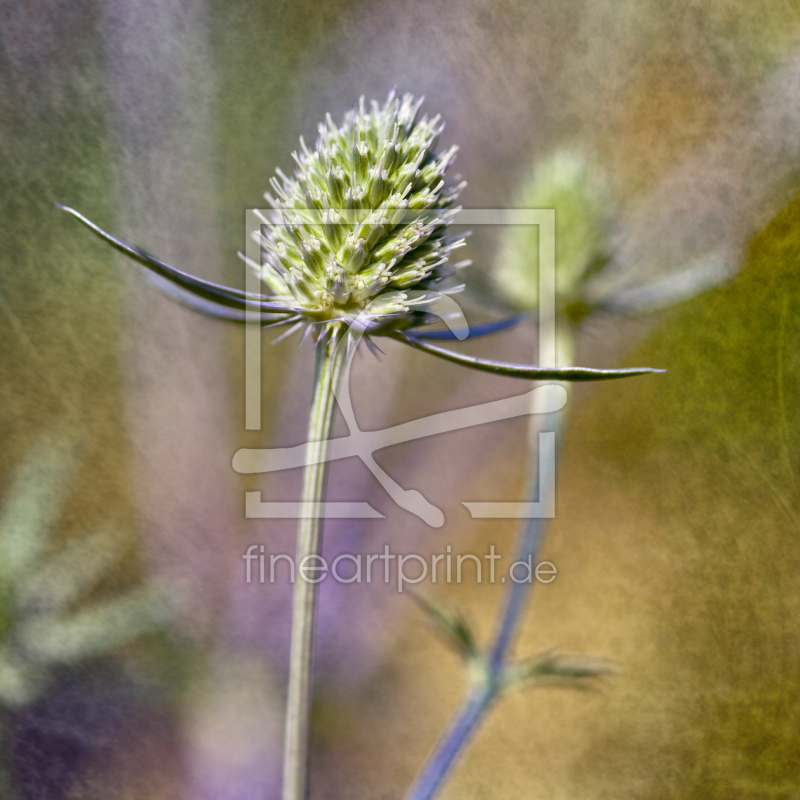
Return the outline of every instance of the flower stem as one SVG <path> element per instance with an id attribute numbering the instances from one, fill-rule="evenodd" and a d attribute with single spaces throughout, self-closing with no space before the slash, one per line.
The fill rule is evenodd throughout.
<path id="1" fill-rule="evenodd" d="M 508 655 L 520 626 L 532 584 L 525 581 L 518 583 L 512 580 L 508 584 L 503 610 L 498 620 L 493 640 L 487 652 L 486 673 L 481 681 L 473 686 L 421 771 L 405 796 L 405 800 L 431 800 L 442 786 L 451 769 L 474 734 L 501 691 Z M 555 480 L 555 461 L 544 460 L 541 475 L 539 469 L 539 432 L 555 432 L 557 439 L 564 426 L 566 407 L 562 411 L 546 414 L 532 413 L 529 429 L 529 459 L 527 496 L 532 498 L 541 493 L 540 500 L 549 495 Z M 519 538 L 516 561 L 535 564 L 543 539 L 545 520 L 542 516 L 525 519 Z M 564 328 L 556 340 L 561 363 L 573 363 L 574 331 Z M 570 393 L 570 383 L 562 383 L 566 390 Z"/>
<path id="2" fill-rule="evenodd" d="M 319 506 L 325 498 L 329 466 L 328 455 L 336 408 L 334 390 L 340 380 L 346 348 L 338 346 L 342 338 L 342 329 L 334 329 L 325 340 L 318 343 L 312 403 L 309 418 L 305 466 L 302 484 L 301 515 L 298 531 L 296 564 L 313 566 L 319 563 L 312 557 L 320 555 L 323 523 Z M 309 765 L 308 748 L 313 681 L 313 653 L 318 583 L 305 580 L 301 573 L 294 585 L 289 678 L 284 751 L 283 800 L 306 800 L 308 793 Z"/>
<path id="3" fill-rule="evenodd" d="M 511 581 L 508 586 L 503 613 L 499 620 L 490 652 L 490 666 L 493 671 L 502 671 L 518 630 L 532 585 L 527 582 L 518 583 Z M 566 406 L 560 411 L 532 418 L 529 431 L 530 445 L 529 484 L 527 496 L 532 497 L 535 492 L 549 493 L 555 482 L 555 461 L 544 463 L 540 474 L 537 457 L 539 432 L 553 432 L 558 437 L 564 425 L 566 414 Z M 525 520 L 519 538 L 516 562 L 535 564 L 544 537 L 545 517 L 532 517 Z M 570 395 L 570 384 L 562 384 Z"/>

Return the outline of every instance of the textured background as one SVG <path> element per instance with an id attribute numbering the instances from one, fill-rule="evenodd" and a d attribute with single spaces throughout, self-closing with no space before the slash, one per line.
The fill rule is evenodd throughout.
<path id="1" fill-rule="evenodd" d="M 4 0 L 0 5 L 0 145 L 3 161 L 0 201 L 0 499 L 7 494 L 17 466 L 43 432 L 66 431 L 75 438 L 81 465 L 57 532 L 64 541 L 101 519 L 132 545 L 128 562 L 101 589 L 110 595 L 133 582 L 157 578 L 182 602 L 171 632 L 123 649 L 112 659 L 137 678 L 110 692 L 97 664 L 63 676 L 37 705 L 5 716 L 1 734 L 23 797 L 240 800 L 275 796 L 288 630 L 288 586 L 245 586 L 239 556 L 250 543 L 291 553 L 294 525 L 243 519 L 244 490 L 258 488 L 271 498 L 296 499 L 300 473 L 242 479 L 229 466 L 238 447 L 295 444 L 303 440 L 313 354 L 289 341 L 264 350 L 264 430 L 246 433 L 243 424 L 243 337 L 241 329 L 199 318 L 161 298 L 126 264 L 51 205 L 57 199 L 182 269 L 241 286 L 244 208 L 259 206 L 275 166 L 288 170 L 299 133 L 311 142 L 326 111 L 338 118 L 361 95 L 382 98 L 392 86 L 426 96 L 425 109 L 447 119 L 444 143 L 459 143 L 465 207 L 509 207 L 531 164 L 560 144 L 581 148 L 607 175 L 622 222 L 619 247 L 632 274 L 666 274 L 721 244 L 742 249 L 743 272 L 728 285 L 645 321 L 592 320 L 579 344 L 579 362 L 589 366 L 650 365 L 668 368 L 666 375 L 578 390 L 560 464 L 557 517 L 545 548 L 560 577 L 538 589 L 517 649 L 522 654 L 553 647 L 606 654 L 621 668 L 597 695 L 548 690 L 512 696 L 497 707 L 444 794 L 447 798 L 795 798 L 800 792 L 800 569 L 798 486 L 800 431 L 800 199 L 800 5 L 721 0 L 710 2 L 243 2 Z M 462 672 L 409 600 L 381 587 L 323 585 L 312 790 L 314 798 L 399 798 L 461 696 Z M 369 500 L 387 516 L 383 522 L 330 524 L 325 551 L 396 549 L 511 552 L 513 522 L 471 521 L 461 500 L 518 497 L 522 487 L 524 421 L 514 421 L 387 449 L 379 461 L 404 487 L 421 489 L 448 517 L 437 532 L 393 506 L 360 463 L 337 463 L 330 484 L 334 497 Z M 522 385 L 456 368 L 390 344 L 383 359 L 358 361 L 354 377 L 355 409 L 365 429 L 520 391 Z M 501 587 L 465 583 L 430 590 L 466 613 L 484 637 L 489 634 Z M 528 361 L 536 350 L 532 327 L 469 344 L 468 351 Z M 468 244 L 478 274 L 489 279 L 497 232 L 483 231 Z"/>

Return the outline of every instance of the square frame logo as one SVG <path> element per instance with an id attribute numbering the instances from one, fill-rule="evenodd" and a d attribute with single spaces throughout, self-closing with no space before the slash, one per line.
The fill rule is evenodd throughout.
<path id="1" fill-rule="evenodd" d="M 376 464 L 372 454 L 381 448 L 446 432 L 530 414 L 552 414 L 566 404 L 566 391 L 558 383 L 541 385 L 524 394 L 429 416 L 378 431 L 362 431 L 358 426 L 350 403 L 349 368 L 356 347 L 352 347 L 336 399 L 350 431 L 349 435 L 332 439 L 329 454 L 330 461 L 357 455 L 396 503 L 436 528 L 444 523 L 444 514 L 416 491 L 403 489 Z M 461 209 L 453 216 L 451 225 L 473 227 L 481 225 L 526 225 L 538 227 L 539 299 L 539 366 L 556 366 L 555 338 L 555 209 Z M 555 516 L 555 490 L 553 481 L 544 481 L 541 476 L 555 474 L 556 444 L 554 431 L 542 430 L 538 435 L 538 501 L 484 501 L 462 502 L 473 518 L 551 518 Z M 245 512 L 247 518 L 299 518 L 304 515 L 327 518 L 383 518 L 382 514 L 365 502 L 323 502 L 301 508 L 301 502 L 262 501 L 260 491 L 246 492 Z M 262 408 L 261 385 L 262 312 L 256 308 L 246 311 L 245 340 L 245 424 L 246 430 L 260 430 Z M 234 455 L 233 466 L 237 472 L 246 474 L 274 472 L 306 465 L 306 448 L 304 444 L 291 448 L 241 449 Z M 250 265 L 262 263 L 262 249 L 258 239 L 264 225 L 283 223 L 268 221 L 273 209 L 247 209 L 245 214 L 246 234 L 246 257 Z M 262 281 L 251 266 L 246 266 L 245 291 L 257 294 L 262 292 Z M 448 316 L 458 316 L 467 327 L 462 312 L 452 297 L 442 295 L 440 300 Z"/>

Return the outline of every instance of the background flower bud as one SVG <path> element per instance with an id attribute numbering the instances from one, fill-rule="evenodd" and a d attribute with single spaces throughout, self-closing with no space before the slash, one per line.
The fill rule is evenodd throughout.
<path id="1" fill-rule="evenodd" d="M 581 285 L 595 267 L 607 258 L 609 247 L 608 239 L 609 221 L 606 198 L 601 183 L 579 155 L 566 151 L 559 151 L 536 165 L 528 182 L 522 189 L 516 207 L 531 209 L 556 209 L 556 287 L 558 303 L 562 305 L 581 299 Z M 538 226 L 510 226 L 501 245 L 496 271 L 496 282 L 503 295 L 515 305 L 525 308 L 536 308 L 538 303 Z"/>

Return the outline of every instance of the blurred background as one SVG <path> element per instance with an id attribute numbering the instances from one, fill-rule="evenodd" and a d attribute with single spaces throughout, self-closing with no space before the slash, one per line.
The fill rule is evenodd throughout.
<path id="1" fill-rule="evenodd" d="M 606 180 L 618 223 L 616 252 L 626 286 L 676 273 L 710 252 L 726 252 L 739 270 L 735 278 L 672 309 L 632 320 L 600 315 L 585 323 L 577 357 L 582 366 L 663 366 L 668 374 L 578 389 L 559 464 L 557 511 L 543 554 L 559 568 L 557 581 L 537 587 L 516 651 L 523 656 L 553 647 L 603 654 L 620 667 L 597 694 L 544 690 L 513 695 L 496 707 L 443 792 L 445 798 L 795 798 L 800 796 L 800 512 L 798 501 L 800 430 L 800 7 L 797 3 L 466 0 L 455 2 L 48 0 L 0 3 L 0 210 L 0 798 L 45 800 L 245 800 L 277 797 L 290 606 L 289 585 L 246 585 L 241 556 L 251 543 L 292 554 L 295 523 L 244 518 L 244 492 L 258 489 L 265 499 L 298 499 L 300 473 L 239 477 L 230 466 L 237 448 L 294 445 L 304 440 L 314 352 L 290 340 L 263 348 L 263 430 L 245 432 L 243 329 L 194 315 L 156 293 L 138 272 L 52 205 L 57 200 L 185 271 L 243 288 L 244 210 L 260 206 L 276 166 L 290 172 L 299 134 L 312 143 L 326 111 L 337 120 L 362 95 L 383 99 L 391 88 L 426 95 L 425 110 L 447 120 L 442 144 L 460 144 L 457 169 L 470 184 L 460 199 L 466 208 L 511 208 L 534 164 L 559 147 L 577 148 Z M 384 585 L 323 583 L 321 596 L 312 772 L 313 798 L 400 798 L 463 695 L 463 670 L 409 598 Z M 386 449 L 377 459 L 403 487 L 420 489 L 447 517 L 436 531 L 394 505 L 359 461 L 333 465 L 331 497 L 370 501 L 386 519 L 329 523 L 324 552 L 398 552 L 513 552 L 514 521 L 471 520 L 461 501 L 522 498 L 526 420 L 514 420 Z M 369 429 L 524 391 L 528 385 L 464 370 L 389 343 L 384 357 L 356 361 L 352 393 L 361 428 Z M 484 639 L 490 634 L 502 587 L 471 580 L 416 588 L 463 612 Z M 486 318 L 504 310 L 490 291 L 501 230 L 483 229 L 468 240 L 472 309 Z M 534 325 L 459 347 L 514 362 L 536 357 Z"/>

